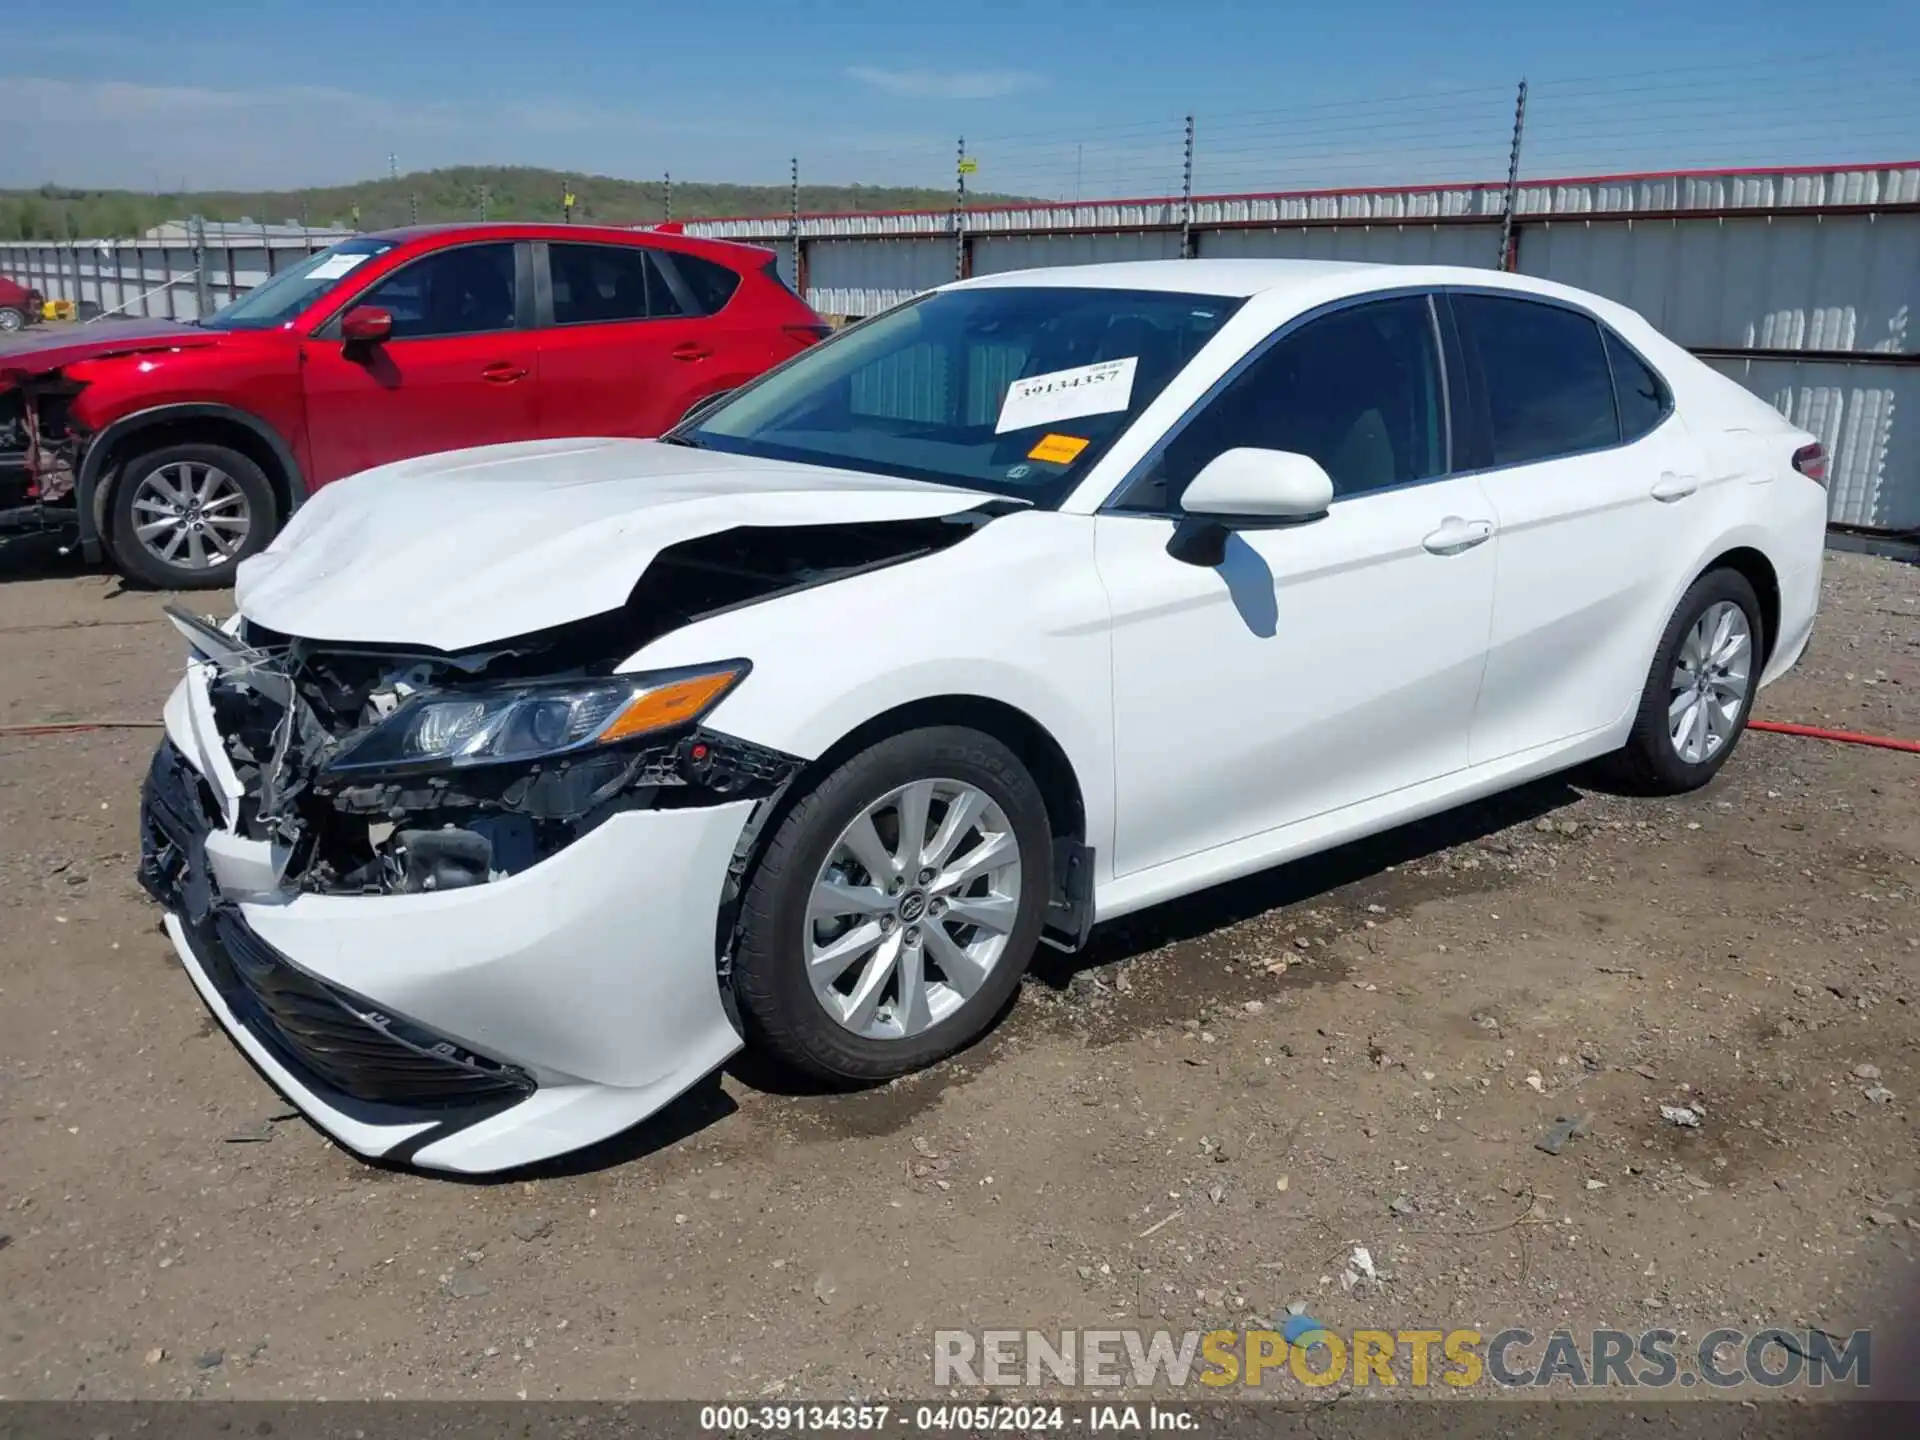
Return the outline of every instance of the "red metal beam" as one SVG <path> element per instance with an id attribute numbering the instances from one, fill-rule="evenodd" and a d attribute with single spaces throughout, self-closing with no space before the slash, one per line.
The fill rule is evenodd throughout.
<path id="1" fill-rule="evenodd" d="M 1790 176 L 1920 169 L 1920 158 L 1876 163 L 1656 171 L 1524 179 L 1520 186 L 1522 192 L 1543 186 L 1578 185 L 1764 175 Z M 1464 190 L 1506 191 L 1505 181 L 1459 181 L 1389 186 L 1352 186 L 1283 191 L 1234 192 L 1194 195 L 1193 204 L 1263 200 L 1307 199 L 1343 195 L 1391 195 Z M 985 210 L 1057 210 L 1104 205 L 1180 205 L 1180 196 L 1138 196 L 1087 199 L 1079 201 L 1014 200 L 967 208 L 970 214 Z M 800 219 L 892 218 L 921 215 L 949 215 L 950 209 L 828 212 L 803 212 Z M 704 218 L 689 223 L 736 223 L 759 220 L 791 221 L 791 216 L 746 215 Z"/>

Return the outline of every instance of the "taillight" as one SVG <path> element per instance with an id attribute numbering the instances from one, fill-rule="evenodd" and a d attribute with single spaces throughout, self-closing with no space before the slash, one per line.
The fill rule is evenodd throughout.
<path id="1" fill-rule="evenodd" d="M 1828 457 L 1823 445 L 1816 443 L 1800 447 L 1792 457 L 1792 465 L 1795 470 L 1824 487 L 1828 484 Z"/>
<path id="2" fill-rule="evenodd" d="M 802 345 L 810 345 L 824 339 L 832 333 L 832 327 L 825 324 L 813 324 L 807 325 L 791 324 L 782 327 L 786 333 L 800 341 Z"/>

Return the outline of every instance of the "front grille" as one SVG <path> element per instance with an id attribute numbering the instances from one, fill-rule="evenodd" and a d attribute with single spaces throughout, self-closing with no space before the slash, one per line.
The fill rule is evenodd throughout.
<path id="1" fill-rule="evenodd" d="M 316 1076 L 326 1088 L 363 1102 L 419 1108 L 464 1107 L 496 1100 L 517 1100 L 532 1092 L 534 1085 L 523 1072 L 478 1055 L 332 987 L 294 966 L 259 937 L 236 911 L 222 907 L 213 918 L 205 949 L 219 953 L 214 980 L 238 1018 L 296 1071 Z"/>

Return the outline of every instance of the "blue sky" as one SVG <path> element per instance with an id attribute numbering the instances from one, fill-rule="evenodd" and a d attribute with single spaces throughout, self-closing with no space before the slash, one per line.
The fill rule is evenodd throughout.
<path id="1" fill-rule="evenodd" d="M 1524 174 L 1920 158 L 1920 4 L 1751 0 L 1744 5 L 1624 0 L 1597 7 L 1544 0 L 1344 0 L 1340 4 L 988 0 L 922 6 L 895 0 L 712 0 L 702 4 L 400 0 L 289 4 L 219 0 L 13 0 L 0 62 L 0 182 L 200 188 L 342 183 L 384 172 L 392 150 L 404 171 L 465 162 L 525 163 L 638 178 L 779 182 L 797 153 L 805 179 L 832 182 L 949 184 L 956 136 L 967 135 L 982 187 L 1053 196 L 1175 192 L 1180 185 L 1182 115 L 1196 114 L 1196 188 L 1207 191 L 1491 178 L 1504 172 L 1515 81 L 1532 83 Z"/>

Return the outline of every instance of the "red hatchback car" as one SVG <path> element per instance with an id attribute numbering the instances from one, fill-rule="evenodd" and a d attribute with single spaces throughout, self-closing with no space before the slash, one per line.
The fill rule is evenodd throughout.
<path id="1" fill-rule="evenodd" d="M 126 320 L 50 329 L 0 345 L 0 427 L 25 435 L 25 491 L 0 498 L 0 519 L 76 524 L 89 556 L 105 548 L 123 573 L 172 589 L 227 584 L 236 563 L 266 545 L 290 511 L 318 486 L 377 465 L 438 451 L 547 437 L 658 435 L 697 405 L 745 382 L 827 334 L 819 318 L 778 277 L 770 251 L 668 234 L 572 225 L 497 224 L 423 227 L 353 237 L 282 272 L 197 326 Z"/>

